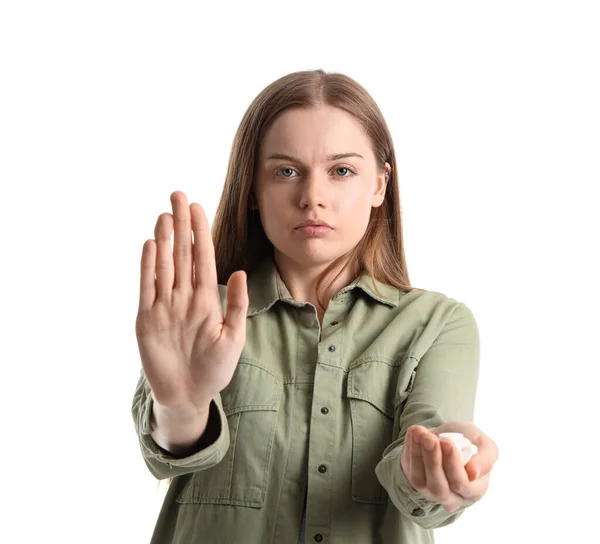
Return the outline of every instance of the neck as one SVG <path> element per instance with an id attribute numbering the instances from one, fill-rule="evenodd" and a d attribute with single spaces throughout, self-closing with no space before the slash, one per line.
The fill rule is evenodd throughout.
<path id="1" fill-rule="evenodd" d="M 326 306 L 321 306 L 317 300 L 317 294 L 316 285 L 319 277 L 331 263 L 319 264 L 303 264 L 292 260 L 276 251 L 274 258 L 280 276 L 294 300 L 312 303 L 316 307 L 318 316 L 321 323 L 329 301 L 344 287 L 350 284 L 357 277 L 357 271 L 347 263 L 332 271 L 329 276 L 333 278 L 342 269 L 340 274 L 329 289 L 325 293 L 324 301 Z M 324 284 L 327 285 L 327 279 Z"/>

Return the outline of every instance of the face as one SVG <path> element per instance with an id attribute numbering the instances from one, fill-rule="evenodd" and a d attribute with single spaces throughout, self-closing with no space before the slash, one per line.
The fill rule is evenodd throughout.
<path id="1" fill-rule="evenodd" d="M 289 265 L 292 261 L 302 267 L 325 266 L 355 247 L 365 233 L 372 208 L 380 206 L 383 202 L 387 183 L 383 172 L 377 166 L 370 139 L 355 119 L 343 110 L 328 105 L 311 109 L 289 109 L 282 113 L 269 128 L 260 143 L 253 190 L 264 230 L 275 249 L 275 262 Z M 323 221 L 330 227 L 314 228 L 299 228 L 308 221 Z"/>

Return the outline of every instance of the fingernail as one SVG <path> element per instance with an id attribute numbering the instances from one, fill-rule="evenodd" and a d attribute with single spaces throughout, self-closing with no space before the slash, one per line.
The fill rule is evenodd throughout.
<path id="1" fill-rule="evenodd" d="M 428 438 L 424 441 L 424 445 L 427 450 L 431 451 L 434 449 L 435 445 L 435 440 L 431 439 L 432 438 Z"/>

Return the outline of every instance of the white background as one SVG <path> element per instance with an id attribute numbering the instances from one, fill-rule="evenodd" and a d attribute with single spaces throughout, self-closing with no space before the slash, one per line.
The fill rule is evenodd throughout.
<path id="1" fill-rule="evenodd" d="M 378 102 L 392 132 L 397 152 L 407 260 L 412 285 L 442 292 L 467 304 L 474 312 L 481 334 L 481 373 L 474 421 L 497 442 L 500 452 L 488 494 L 452 526 L 435 530 L 437 543 L 599 542 L 596 526 L 599 482 L 597 436 L 599 350 L 598 190 L 600 179 L 600 19 L 596 1 L 472 1 L 382 2 L 208 3 L 108 1 L 34 2 L 5 1 L 0 8 L 0 220 L 3 235 L 1 273 L 1 422 L 2 542 L 149 543 L 164 491 L 144 465 L 131 418 L 131 402 L 141 365 L 134 330 L 139 291 L 139 266 L 143 242 L 152 236 L 159 213 L 171 211 L 169 196 L 176 189 L 204 206 L 211 222 L 221 193 L 232 139 L 241 117 L 255 95 L 276 78 L 296 70 L 320 68 L 346 73 L 362 84 Z"/>

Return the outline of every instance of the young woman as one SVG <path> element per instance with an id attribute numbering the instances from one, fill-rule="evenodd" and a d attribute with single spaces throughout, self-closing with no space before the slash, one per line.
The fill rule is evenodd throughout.
<path id="1" fill-rule="evenodd" d="M 465 304 L 440 293 L 410 287 L 404 253 L 396 162 L 391 136 L 378 107 L 364 88 L 347 76 L 318 70 L 287 74 L 264 89 L 250 105 L 235 136 L 223 193 L 211 233 L 203 209 L 178 190 L 171 195 L 173 213 L 159 215 L 153 240 L 147 240 L 142 250 L 140 298 L 135 328 L 143 367 L 131 407 L 143 457 L 153 476 L 170 482 L 153 536 L 153 543 L 390 543 L 421 544 L 433 542 L 432 529 L 449 524 L 484 495 L 498 451 L 494 442 L 472 423 L 479 368 L 479 334 L 473 314 Z M 438 436 L 444 432 L 460 432 L 480 449 L 465 466 L 453 441 Z"/>

